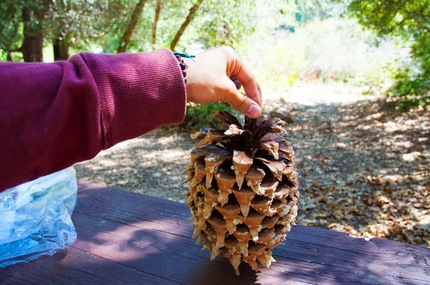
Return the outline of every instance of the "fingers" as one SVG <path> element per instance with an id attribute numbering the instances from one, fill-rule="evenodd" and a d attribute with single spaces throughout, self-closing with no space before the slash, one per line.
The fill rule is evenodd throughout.
<path id="1" fill-rule="evenodd" d="M 252 118 L 257 118 L 261 116 L 262 110 L 260 106 L 253 100 L 252 100 L 247 97 L 242 95 L 243 96 L 243 100 L 239 106 L 234 108 L 240 112 Z"/>
<path id="2" fill-rule="evenodd" d="M 227 70 L 229 77 L 235 80 L 238 80 L 243 87 L 244 87 L 245 93 L 250 99 L 254 101 L 261 107 L 262 105 L 262 93 L 260 88 L 255 78 L 249 69 L 242 63 L 240 59 L 236 53 L 232 48 L 228 47 L 224 47 L 230 59 L 230 61 Z"/>
<path id="3" fill-rule="evenodd" d="M 223 47 L 209 49 L 197 55 L 195 61 L 189 61 L 185 59 L 187 63 L 187 82 L 186 86 L 187 94 L 187 100 L 196 103 L 221 102 L 229 103 L 232 107 L 250 117 L 255 118 L 259 117 L 263 111 L 261 110 L 262 100 L 261 91 L 252 73 L 243 65 L 235 51 L 230 47 Z M 244 89 L 245 95 L 238 91 L 242 86 Z"/>
<path id="4" fill-rule="evenodd" d="M 253 118 L 257 118 L 261 115 L 262 111 L 261 106 L 256 103 L 255 101 L 244 95 L 237 90 L 235 85 L 234 84 L 230 90 L 230 94 L 226 96 L 224 101 L 230 104 L 233 108 L 246 115 Z"/>

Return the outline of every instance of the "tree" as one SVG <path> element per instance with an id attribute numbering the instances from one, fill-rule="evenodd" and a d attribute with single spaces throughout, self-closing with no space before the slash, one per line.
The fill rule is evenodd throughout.
<path id="1" fill-rule="evenodd" d="M 173 40 L 170 45 L 171 50 L 175 50 L 176 46 L 179 41 L 185 30 L 192 20 L 196 14 L 199 8 L 203 1 L 204 0 L 197 0 L 195 4 L 191 7 L 187 16 L 185 20 L 180 27 Z"/>
<path id="2" fill-rule="evenodd" d="M 253 26 L 257 23 L 252 19 L 255 14 L 254 4 L 257 0 L 246 0 L 242 1 L 226 0 L 220 5 L 219 0 L 183 0 L 179 1 L 165 0 L 155 0 L 153 1 L 147 1 L 145 8 L 140 17 L 127 46 L 127 50 L 132 51 L 141 51 L 167 47 L 171 49 L 183 50 L 192 43 L 201 42 L 206 46 L 225 45 L 237 45 L 240 40 L 245 38 L 252 32 Z M 105 52 L 112 52 L 113 45 L 116 51 L 118 44 L 114 32 L 109 37 L 104 49 Z M 125 29 L 121 23 L 128 23 L 130 20 L 117 18 L 116 23 L 121 29 Z"/>
<path id="3" fill-rule="evenodd" d="M 69 0 L 66 4 L 64 1 L 56 1 L 56 7 L 58 11 L 59 11 L 57 19 L 59 20 L 51 22 L 54 23 L 53 32 L 53 52 L 55 61 L 60 60 L 65 60 L 69 58 L 69 44 L 70 46 L 69 39 L 68 30 L 65 28 L 69 26 L 68 18 L 64 15 L 67 15 L 67 11 L 71 9 Z"/>
<path id="4" fill-rule="evenodd" d="M 155 0 L 151 1 L 143 0 L 22 0 L 1 0 L 0 5 L 0 59 L 20 60 L 19 55 L 24 52 L 33 52 L 38 54 L 33 57 L 24 56 L 26 60 L 42 60 L 42 47 L 52 46 L 55 60 L 63 60 L 68 58 L 70 53 L 75 51 L 101 49 L 108 53 L 130 51 L 148 51 L 160 48 L 184 49 L 192 43 L 201 42 L 207 46 L 212 46 L 225 44 L 234 45 L 247 36 L 256 24 L 252 17 L 255 13 L 253 3 L 257 0 L 246 0 L 242 1 L 226 0 L 221 6 L 218 0 Z M 37 44 L 36 48 L 31 48 L 30 42 Z"/>
<path id="5" fill-rule="evenodd" d="M 245 44 L 245 42 L 254 31 L 258 23 L 257 19 L 259 11 L 257 0 L 246 0 L 244 1 L 224 0 L 221 6 L 218 0 L 205 0 L 200 7 L 198 11 L 178 44 L 182 47 L 186 47 L 188 43 L 198 42 L 205 45 L 206 47 L 226 45 L 237 47 L 241 44 Z M 263 3 L 260 2 L 261 5 L 272 5 L 272 0 L 268 3 Z"/>
<path id="6" fill-rule="evenodd" d="M 157 27 L 160 16 L 161 10 L 161 0 L 156 0 L 156 4 L 154 20 L 152 30 L 152 44 L 156 44 L 157 41 L 156 36 L 157 38 Z"/>
<path id="7" fill-rule="evenodd" d="M 43 62 L 43 48 L 44 32 L 43 24 L 44 26 L 45 17 L 50 7 L 53 3 L 53 0 L 27 0 L 23 2 L 22 12 L 23 26 L 23 33 L 24 37 L 23 42 L 21 48 L 25 62 Z"/>
<path id="8" fill-rule="evenodd" d="M 19 23 L 22 21 L 21 10 L 21 6 L 19 2 L 15 1 L 0 1 L 0 49 L 5 56 L 6 60 L 12 61 L 12 53 L 16 52 L 20 52 L 20 49 L 22 41 L 22 35 Z"/>
<path id="9" fill-rule="evenodd" d="M 430 0 L 387 0 L 383 1 L 363 0 L 352 0 L 348 7 L 350 15 L 356 17 L 363 26 L 373 29 L 381 36 L 396 36 L 401 38 L 406 43 L 410 43 L 411 52 L 411 56 L 415 63 L 415 68 L 410 68 L 398 71 L 395 76 L 396 84 L 390 89 L 388 94 L 399 97 L 402 105 L 407 107 L 419 105 L 426 106 L 430 104 L 430 14 Z"/>
<path id="10" fill-rule="evenodd" d="M 131 37 L 139 19 L 139 18 L 143 11 L 145 5 L 147 1 L 145 0 L 139 0 L 139 2 L 137 3 L 130 19 L 130 21 L 122 37 L 121 37 L 117 51 L 117 53 L 120 53 L 125 52 L 130 41 Z"/>
<path id="11" fill-rule="evenodd" d="M 54 0 L 25 0 L 21 1 L 5 0 L 0 3 L 0 30 L 1 34 L 0 47 L 3 51 L 7 53 L 7 59 L 12 61 L 12 52 L 21 52 L 25 62 L 43 61 L 43 51 L 44 31 L 46 16 Z"/>
<path id="12" fill-rule="evenodd" d="M 112 30 L 110 24 L 113 18 L 115 18 L 118 8 L 111 3 L 117 3 L 121 0 L 95 0 L 91 1 L 85 0 L 63 0 L 59 1 L 47 0 L 25 0 L 21 1 L 9 0 L 2 0 L 0 4 L 0 56 L 6 54 L 6 60 L 13 60 L 12 53 L 22 53 L 25 61 L 41 61 L 43 58 L 42 47 L 52 44 L 55 60 L 63 60 L 69 58 L 69 48 L 85 49 Z"/>

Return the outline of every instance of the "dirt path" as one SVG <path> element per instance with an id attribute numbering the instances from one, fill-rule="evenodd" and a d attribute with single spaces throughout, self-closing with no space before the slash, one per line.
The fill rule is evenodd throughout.
<path id="1" fill-rule="evenodd" d="M 430 112 L 415 112 L 404 114 L 388 112 L 385 108 L 384 100 L 376 96 L 368 97 L 361 95 L 363 89 L 334 84 L 299 84 L 287 94 L 265 93 L 265 112 L 285 116 L 293 121 L 286 128 L 288 133 L 286 137 L 295 149 L 299 176 L 301 196 L 298 224 L 327 228 L 347 232 L 351 235 L 368 238 L 376 236 L 430 247 Z M 142 137 L 119 144 L 107 151 L 102 152 L 94 160 L 76 165 L 79 178 L 132 191 L 181 202 L 186 200 L 187 185 L 180 184 L 183 178 L 182 171 L 187 164 L 190 150 L 194 147 L 194 143 L 189 137 L 189 132 L 177 127 L 173 127 L 155 131 Z"/>

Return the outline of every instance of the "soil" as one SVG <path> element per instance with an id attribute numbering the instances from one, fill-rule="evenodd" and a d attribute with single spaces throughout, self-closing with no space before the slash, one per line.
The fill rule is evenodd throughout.
<path id="1" fill-rule="evenodd" d="M 326 84 L 316 83 L 298 83 L 290 92 L 282 94 L 270 91 L 265 94 L 264 114 L 288 120 L 286 139 L 294 147 L 299 178 L 301 198 L 299 204 L 298 224 L 346 232 L 352 236 L 365 238 L 380 237 L 422 246 L 430 247 L 430 111 L 416 110 L 406 113 L 396 111 L 384 97 L 377 95 L 362 95 L 366 89 L 335 83 Z M 190 151 L 197 145 L 189 136 L 193 131 L 180 126 L 169 126 L 156 130 L 141 137 L 118 144 L 110 149 L 102 152 L 93 160 L 76 164 L 78 178 L 131 191 L 185 203 L 188 184 L 181 184 L 185 176 L 181 173 L 188 163 Z"/>

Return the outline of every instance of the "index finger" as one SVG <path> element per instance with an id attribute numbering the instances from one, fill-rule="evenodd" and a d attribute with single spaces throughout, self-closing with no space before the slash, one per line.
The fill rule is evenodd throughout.
<path id="1" fill-rule="evenodd" d="M 262 92 L 255 78 L 251 72 L 250 72 L 246 66 L 240 63 L 241 65 L 241 69 L 240 67 L 238 73 L 234 74 L 234 75 L 239 81 L 242 85 L 245 91 L 245 94 L 259 105 L 262 106 Z"/>
<path id="2" fill-rule="evenodd" d="M 233 54 L 229 65 L 228 72 L 229 77 L 234 77 L 241 83 L 244 88 L 246 96 L 255 101 L 258 105 L 262 106 L 262 93 L 260 88 L 254 76 L 250 70 L 243 64 L 233 49 Z"/>

